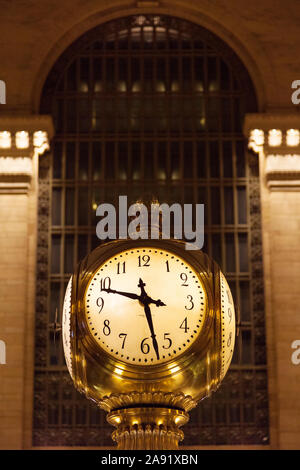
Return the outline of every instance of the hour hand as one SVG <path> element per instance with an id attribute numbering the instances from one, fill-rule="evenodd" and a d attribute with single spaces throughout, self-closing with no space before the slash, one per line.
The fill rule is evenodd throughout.
<path id="1" fill-rule="evenodd" d="M 148 304 L 152 303 L 156 305 L 158 307 L 162 306 L 166 306 L 166 304 L 159 299 L 158 300 L 154 300 L 151 298 L 150 299 L 149 297 Z"/>
<path id="2" fill-rule="evenodd" d="M 108 289 L 103 288 L 102 290 L 108 293 L 118 294 L 135 300 L 139 300 L 139 296 L 137 294 L 131 293 L 121 291 L 113 290 L 115 289 L 106 288 Z"/>

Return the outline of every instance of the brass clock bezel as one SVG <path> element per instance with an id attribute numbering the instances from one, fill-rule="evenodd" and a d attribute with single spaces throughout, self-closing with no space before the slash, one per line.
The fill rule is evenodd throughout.
<path id="1" fill-rule="evenodd" d="M 210 262 L 207 256 L 203 253 L 199 256 L 199 250 L 197 256 L 191 251 L 186 250 L 184 242 L 177 240 L 140 240 L 120 240 L 101 245 L 85 258 L 79 267 L 78 276 L 74 277 L 76 288 L 80 282 L 80 293 L 76 292 L 77 315 L 77 333 L 81 340 L 84 353 L 91 361 L 95 361 L 113 374 L 119 374 L 123 378 L 141 381 L 158 380 L 180 372 L 203 355 L 203 350 L 207 350 L 207 344 L 210 340 L 210 332 L 214 316 L 213 273 L 215 263 L 205 266 L 203 261 Z M 202 328 L 194 342 L 186 349 L 176 357 L 159 364 L 130 364 L 112 356 L 99 345 L 89 330 L 84 306 L 86 293 L 91 279 L 100 267 L 110 258 L 121 252 L 133 248 L 149 248 L 165 250 L 181 258 L 194 268 L 203 286 L 206 298 L 206 305 Z M 75 289 L 72 289 L 72 309 L 74 300 Z M 208 338 L 205 342 L 205 333 Z"/>

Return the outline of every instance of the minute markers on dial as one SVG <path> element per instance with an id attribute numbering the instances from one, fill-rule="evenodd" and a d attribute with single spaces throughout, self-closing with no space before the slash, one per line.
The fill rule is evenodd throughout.
<path id="1" fill-rule="evenodd" d="M 154 331 L 153 322 L 150 308 L 149 304 L 153 303 L 158 307 L 167 305 L 159 299 L 155 300 L 148 296 L 144 288 L 146 284 L 145 284 L 140 277 L 139 281 L 138 286 L 141 290 L 141 294 L 139 295 L 132 293 L 111 289 L 110 287 L 100 289 L 108 293 L 118 294 L 129 298 L 134 300 L 138 300 L 144 307 L 146 317 L 150 331 L 153 345 L 158 361 L 159 359 L 159 350 L 155 332 Z"/>
<path id="2" fill-rule="evenodd" d="M 88 325 L 91 332 L 98 344 L 108 350 L 111 354 L 131 363 L 141 362 L 154 363 L 162 363 L 181 353 L 195 341 L 201 331 L 205 317 L 206 303 L 203 286 L 196 271 L 186 261 L 167 251 L 150 249 L 132 249 L 114 256 L 101 265 L 95 273 L 89 285 L 86 296 L 86 302 L 88 317 Z M 141 295 L 139 291 L 131 288 L 138 280 L 137 273 L 141 275 L 141 282 L 146 284 L 146 298 L 150 313 L 141 300 Z M 109 320 L 110 335 L 104 334 L 104 319 Z M 156 294 L 150 297 L 147 289 L 154 290 Z M 166 305 L 163 310 L 154 307 Z M 124 259 L 126 262 L 125 273 L 123 273 Z M 105 327 L 105 333 L 109 333 L 109 329 Z M 140 344 L 143 340 L 143 351 Z M 183 321 L 187 315 L 187 322 Z M 146 343 L 150 346 L 149 352 Z M 94 332 L 98 332 L 97 338 Z"/>

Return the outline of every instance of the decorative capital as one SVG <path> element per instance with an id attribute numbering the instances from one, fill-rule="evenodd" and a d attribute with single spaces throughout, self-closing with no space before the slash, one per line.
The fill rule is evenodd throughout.
<path id="1" fill-rule="evenodd" d="M 190 396 L 185 395 L 181 392 L 176 393 L 168 392 L 162 392 L 158 391 L 154 392 L 134 392 L 113 394 L 103 397 L 99 404 L 101 408 L 108 412 L 115 409 L 130 407 L 134 405 L 138 406 L 154 404 L 157 406 L 161 406 L 181 409 L 187 412 L 197 406 L 197 402 Z"/>
<path id="2" fill-rule="evenodd" d="M 300 117 L 296 114 L 248 114 L 245 119 L 244 126 L 244 133 L 248 140 L 248 147 L 260 156 L 263 164 L 262 167 L 267 185 L 270 190 L 300 190 Z"/>
<path id="3" fill-rule="evenodd" d="M 178 449 L 178 443 L 184 439 L 184 432 L 179 428 L 188 422 L 190 416 L 181 410 L 176 410 L 168 408 L 151 407 L 147 408 L 137 407 L 112 411 L 107 417 L 108 422 L 117 428 L 112 434 L 112 438 L 117 444 L 118 450 L 174 450 Z"/>
<path id="4" fill-rule="evenodd" d="M 34 173 L 33 159 L 41 155 L 50 148 L 50 140 L 54 133 L 54 129 L 51 116 L 42 115 L 28 116 L 0 116 L 0 192 L 11 193 L 9 192 L 25 193 L 29 190 Z"/>

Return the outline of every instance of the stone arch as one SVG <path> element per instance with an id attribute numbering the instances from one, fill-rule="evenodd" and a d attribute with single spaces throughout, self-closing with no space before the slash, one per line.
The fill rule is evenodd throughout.
<path id="1" fill-rule="evenodd" d="M 45 81 L 53 65 L 64 51 L 77 39 L 88 31 L 99 25 L 115 19 L 136 14 L 171 14 L 176 17 L 190 21 L 211 31 L 226 43 L 238 56 L 248 71 L 254 86 L 258 103 L 258 111 L 262 112 L 270 104 L 276 102 L 276 95 L 277 85 L 270 61 L 258 40 L 241 26 L 233 14 L 229 14 L 219 7 L 201 4 L 193 7 L 188 6 L 184 0 L 179 0 L 175 6 L 169 1 L 162 6 L 150 7 L 132 7 L 132 4 L 128 5 L 123 4 L 118 7 L 104 8 L 92 14 L 83 20 L 72 25 L 59 39 L 55 38 L 55 42 L 40 65 L 33 83 L 31 98 L 32 107 L 34 112 L 38 112 L 40 99 Z"/>

